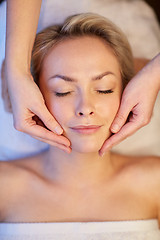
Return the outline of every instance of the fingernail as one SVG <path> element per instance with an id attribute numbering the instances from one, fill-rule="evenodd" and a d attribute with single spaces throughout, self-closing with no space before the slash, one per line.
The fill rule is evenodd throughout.
<path id="1" fill-rule="evenodd" d="M 105 153 L 103 152 L 99 152 L 100 157 L 103 157 Z"/>
<path id="2" fill-rule="evenodd" d="M 69 154 L 71 153 L 71 149 L 70 148 L 66 148 L 64 151 Z"/>
<path id="3" fill-rule="evenodd" d="M 119 125 L 118 124 L 114 124 L 111 129 L 113 132 L 117 132 L 119 129 Z"/>
<path id="4" fill-rule="evenodd" d="M 54 128 L 54 131 L 56 134 L 61 135 L 63 133 L 63 129 L 59 126 L 56 126 L 55 130 Z"/>
<path id="5" fill-rule="evenodd" d="M 69 155 L 71 152 L 70 150 L 66 150 L 66 151 Z"/>

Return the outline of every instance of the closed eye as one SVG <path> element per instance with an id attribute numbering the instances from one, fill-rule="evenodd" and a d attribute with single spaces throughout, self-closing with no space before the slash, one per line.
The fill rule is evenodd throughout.
<path id="1" fill-rule="evenodd" d="M 55 92 L 55 95 L 59 97 L 63 97 L 68 95 L 72 92 L 65 92 L 61 93 L 59 92 Z"/>
<path id="2" fill-rule="evenodd" d="M 110 90 L 98 90 L 96 91 L 100 94 L 106 94 L 113 93 L 113 90 L 109 89 Z"/>
<path id="3" fill-rule="evenodd" d="M 58 97 L 63 97 L 68 95 L 71 94 L 71 91 L 67 91 L 69 92 L 62 92 L 64 93 L 60 92 L 55 92 L 55 95 Z M 113 90 L 109 89 L 110 90 L 98 90 L 96 91 L 100 94 L 108 94 L 113 93 Z"/>

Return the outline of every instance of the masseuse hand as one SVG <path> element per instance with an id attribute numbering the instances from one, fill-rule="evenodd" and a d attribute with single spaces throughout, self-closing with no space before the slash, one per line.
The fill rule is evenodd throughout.
<path id="1" fill-rule="evenodd" d="M 69 140 L 64 137 L 60 135 L 63 131 L 48 110 L 46 106 L 42 95 L 39 89 L 33 80 L 30 72 L 30 68 L 31 54 L 37 29 L 38 21 L 40 12 L 41 4 L 41 0 L 12 0 L 7 2 L 7 16 L 6 39 L 5 70 L 6 74 L 5 79 L 8 84 L 9 94 L 11 101 L 14 120 L 14 124 L 16 129 L 24 132 L 29 134 L 35 138 L 70 152 L 70 148 L 68 147 L 70 144 Z"/>
<path id="2" fill-rule="evenodd" d="M 160 54 L 158 54 L 152 61 L 145 66 L 142 70 L 138 72 L 128 84 L 125 89 L 122 96 L 121 103 L 119 110 L 112 124 L 110 129 L 113 134 L 110 138 L 106 140 L 99 152 L 101 156 L 102 155 L 111 148 L 118 143 L 126 138 L 131 135 L 139 129 L 149 123 L 151 118 L 154 105 L 158 92 L 160 89 Z"/>
<path id="3" fill-rule="evenodd" d="M 14 120 L 14 125 L 17 130 L 24 132 L 32 136 L 37 139 L 57 147 L 66 151 L 67 152 L 71 152 L 69 147 L 70 143 L 68 139 L 63 136 L 59 136 L 62 134 L 63 130 L 50 113 L 45 105 L 43 97 L 39 89 L 33 80 L 30 74 L 13 74 L 14 78 L 13 82 L 10 72 L 8 77 L 10 77 L 8 86 L 9 90 L 9 94 L 11 101 L 12 108 Z"/>

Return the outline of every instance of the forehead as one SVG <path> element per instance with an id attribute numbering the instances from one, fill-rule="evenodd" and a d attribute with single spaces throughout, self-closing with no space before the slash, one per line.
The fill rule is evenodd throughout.
<path id="1" fill-rule="evenodd" d="M 43 64 L 42 71 L 45 71 L 46 74 L 60 73 L 63 74 L 79 74 L 79 72 L 88 74 L 91 72 L 93 73 L 99 71 L 112 71 L 118 74 L 120 73 L 120 67 L 117 59 L 111 47 L 106 44 L 103 39 L 97 37 L 91 36 L 86 36 L 82 37 L 78 37 L 70 39 L 66 39 L 54 46 L 45 58 Z"/>

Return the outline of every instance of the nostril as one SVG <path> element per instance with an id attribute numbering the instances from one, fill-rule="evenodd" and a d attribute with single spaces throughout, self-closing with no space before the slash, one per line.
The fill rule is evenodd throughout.
<path id="1" fill-rule="evenodd" d="M 84 114 L 81 112 L 80 111 L 78 115 L 81 116 Z"/>
<path id="2" fill-rule="evenodd" d="M 86 113 L 88 114 L 82 112 L 78 112 L 78 116 L 90 115 L 94 115 L 94 112 L 92 111 L 90 112 Z"/>

